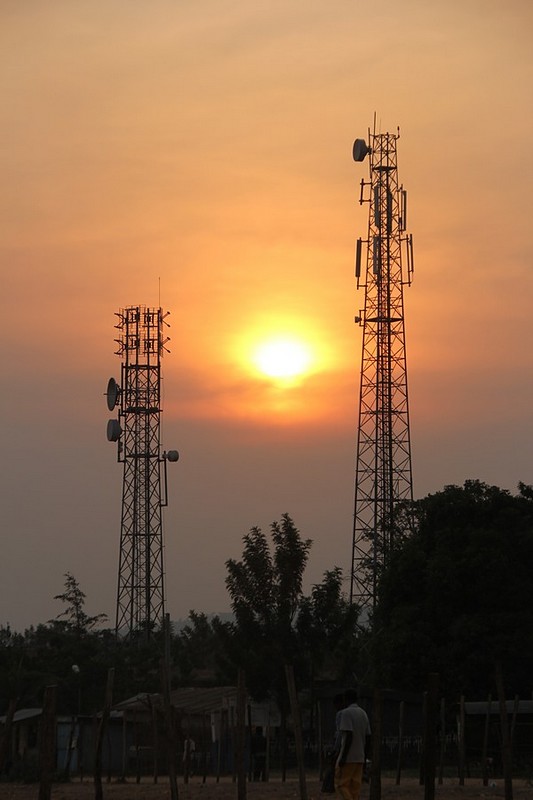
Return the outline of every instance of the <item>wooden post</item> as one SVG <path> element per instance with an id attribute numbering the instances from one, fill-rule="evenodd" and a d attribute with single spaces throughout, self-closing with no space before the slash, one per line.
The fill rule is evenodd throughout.
<path id="1" fill-rule="evenodd" d="M 248 770 L 248 779 L 250 783 L 253 777 L 254 757 L 252 751 L 252 725 L 251 706 L 248 702 L 247 707 L 247 720 L 248 740 L 250 743 L 250 754 Z"/>
<path id="2" fill-rule="evenodd" d="M 403 700 L 400 701 L 399 710 L 398 739 L 398 753 L 397 758 L 396 781 L 395 780 L 396 785 L 400 785 L 402 764 L 403 746 L 404 724 L 404 708 L 405 704 Z"/>
<path id="3" fill-rule="evenodd" d="M 3 731 L 0 740 L 0 774 L 4 772 L 10 759 L 11 751 L 11 738 L 12 724 L 17 705 L 17 699 L 12 698 L 9 702 Z"/>
<path id="4" fill-rule="evenodd" d="M 323 740 L 322 717 L 322 712 L 321 705 L 319 701 L 317 701 L 317 718 L 318 740 L 318 751 L 319 763 L 318 761 L 319 777 L 320 781 L 322 781 L 324 776 L 323 751 Z"/>
<path id="5" fill-rule="evenodd" d="M 135 750 L 136 777 L 136 783 L 140 785 L 141 779 L 141 767 L 140 754 L 139 731 L 139 727 L 137 710 L 135 708 L 134 713 L 134 728 Z"/>
<path id="6" fill-rule="evenodd" d="M 239 668 L 238 675 L 236 717 L 235 755 L 237 771 L 237 794 L 238 800 L 246 800 L 246 782 L 245 759 L 245 743 L 246 721 L 246 701 L 247 697 L 244 671 Z"/>
<path id="7" fill-rule="evenodd" d="M 280 710 L 280 733 L 281 777 L 282 783 L 286 783 L 287 773 L 287 713 L 285 708 Z"/>
<path id="8" fill-rule="evenodd" d="M 444 763 L 445 758 L 446 740 L 446 703 L 444 698 L 441 698 L 440 711 L 439 741 L 440 743 L 439 761 L 438 782 L 439 786 L 443 784 Z"/>
<path id="9" fill-rule="evenodd" d="M 231 744 L 231 752 L 233 760 L 232 769 L 232 779 L 235 784 L 237 781 L 237 770 L 238 766 L 237 755 L 236 727 L 235 708 L 231 707 L 229 708 L 228 725 Z"/>
<path id="10" fill-rule="evenodd" d="M 127 734 L 127 712 L 124 708 L 122 719 L 122 767 L 121 782 L 125 784 L 126 780 L 128 762 Z"/>
<path id="11" fill-rule="evenodd" d="M 265 770 L 264 780 L 268 782 L 269 781 L 270 759 L 270 735 L 271 731 L 270 726 L 270 707 L 269 707 L 267 728 L 266 731 L 266 735 L 267 745 L 266 749 Z"/>
<path id="12" fill-rule="evenodd" d="M 104 734 L 106 729 L 111 709 L 114 677 L 114 669 L 110 668 L 108 671 L 104 703 L 100 720 L 98 725 L 95 752 L 94 774 L 95 800 L 103 800 L 102 775 L 102 751 Z"/>
<path id="13" fill-rule="evenodd" d="M 488 787 L 488 745 L 490 729 L 490 721 L 492 697 L 490 693 L 487 702 L 487 708 L 485 716 L 485 721 L 482 751 L 482 767 L 483 785 Z"/>
<path id="14" fill-rule="evenodd" d="M 459 776 L 459 785 L 464 786 L 465 780 L 466 745 L 465 728 L 465 700 L 464 695 L 461 695 L 460 700 L 458 727 L 458 736 Z"/>
<path id="15" fill-rule="evenodd" d="M 499 703 L 501 732 L 502 750 L 502 758 L 504 778 L 505 794 L 506 800 L 513 800 L 512 769 L 512 758 L 511 741 L 508 722 L 502 667 L 499 661 L 496 666 L 495 677 Z"/>
<path id="16" fill-rule="evenodd" d="M 176 770 L 176 741 L 170 693 L 170 614 L 165 614 L 163 623 L 164 629 L 164 656 L 161 666 L 161 677 L 163 694 L 164 716 L 166 732 L 167 754 L 167 765 L 170 788 L 171 800 L 178 800 L 178 794 Z"/>
<path id="17" fill-rule="evenodd" d="M 300 795 L 301 800 L 307 800 L 307 789 L 305 773 L 304 751 L 300 709 L 297 694 L 294 676 L 294 670 L 292 665 L 285 665 L 285 670 L 290 702 L 293 721 L 296 752 L 298 764 Z"/>
<path id="18" fill-rule="evenodd" d="M 157 712 L 154 704 L 150 695 L 149 694 L 148 700 L 151 716 L 152 726 L 153 758 L 153 780 L 154 784 L 158 784 L 158 741 L 157 726 L 158 728 Z"/>
<path id="19" fill-rule="evenodd" d="M 513 748 L 515 733 L 517 719 L 519 707 L 519 696 L 515 695 L 513 707 L 513 712 L 511 726 L 511 733 L 510 737 L 511 741 L 511 749 Z"/>
<path id="20" fill-rule="evenodd" d="M 57 686 L 48 686 L 45 690 L 43 702 L 43 707 L 41 719 L 39 747 L 40 763 L 40 773 L 39 800 L 50 800 L 51 796 L 52 782 L 56 764 L 56 720 L 55 711 Z"/>
<path id="21" fill-rule="evenodd" d="M 191 733 L 190 714 L 188 714 L 187 717 L 185 738 L 184 745 L 183 761 L 184 769 L 184 783 L 188 785 L 191 769 L 191 750 L 190 745 L 191 737 Z"/>
<path id="22" fill-rule="evenodd" d="M 208 768 L 208 755 L 210 752 L 210 727 L 208 723 L 208 716 L 206 711 L 202 716 L 202 737 L 203 741 L 202 750 L 202 783 L 206 783 L 207 772 Z"/>
<path id="23" fill-rule="evenodd" d="M 222 757 L 222 743 L 223 739 L 224 719 L 224 709 L 220 708 L 220 716 L 219 733 L 217 745 L 217 753 L 216 776 L 216 783 L 220 782 L 221 767 Z"/>
<path id="24" fill-rule="evenodd" d="M 381 796 L 381 750 L 382 728 L 382 714 L 383 710 L 382 693 L 380 689 L 375 688 L 373 695 L 372 734 L 371 745 L 372 743 L 372 759 L 370 777 L 370 783 L 369 796 L 370 800 L 380 800 Z"/>
<path id="25" fill-rule="evenodd" d="M 425 740 L 424 765 L 424 800 L 434 800 L 435 794 L 436 758 L 436 737 L 439 679 L 439 675 L 435 673 L 431 673 L 428 678 L 428 683 L 426 723 L 424 736 Z"/>
<path id="26" fill-rule="evenodd" d="M 425 752 L 426 744 L 425 737 L 427 713 L 427 702 L 428 704 L 427 690 L 423 694 L 422 717 L 422 738 L 420 759 L 419 768 L 419 785 L 424 785 L 425 775 L 425 771 L 424 767 L 425 763 Z"/>

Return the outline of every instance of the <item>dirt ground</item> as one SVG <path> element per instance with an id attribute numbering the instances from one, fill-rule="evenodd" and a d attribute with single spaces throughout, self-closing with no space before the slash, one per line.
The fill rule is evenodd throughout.
<path id="1" fill-rule="evenodd" d="M 494 780 L 490 786 L 484 787 L 481 780 L 468 779 L 464 786 L 459 786 L 457 779 L 445 779 L 443 784 L 435 786 L 435 800 L 487 800 L 504 797 L 504 785 L 501 779 Z M 113 782 L 103 784 L 104 800 L 170 800 L 170 790 L 167 778 L 160 778 L 157 784 L 144 780 L 140 785 L 133 780 L 125 784 Z M 227 778 L 217 783 L 215 779 L 207 779 L 204 784 L 201 778 L 192 778 L 186 786 L 182 778 L 178 780 L 179 800 L 237 800 L 237 785 Z M 284 783 L 274 778 L 267 783 L 247 783 L 247 800 L 300 800 L 299 782 L 292 778 Z M 382 778 L 382 796 L 384 800 L 424 800 L 424 788 L 414 779 L 402 779 L 401 786 L 396 786 L 393 778 Z M 90 779 L 81 783 L 73 779 L 71 783 L 55 784 L 52 789 L 51 800 L 92 800 L 94 796 L 94 785 Z M 39 800 L 39 784 L 28 785 L 0 783 L 0 800 Z M 513 795 L 515 800 L 533 800 L 533 784 L 525 779 L 514 779 L 513 784 Z M 335 796 L 321 793 L 320 784 L 316 778 L 307 778 L 307 800 L 335 800 Z M 361 794 L 361 800 L 368 800 L 369 788 L 366 784 Z"/>

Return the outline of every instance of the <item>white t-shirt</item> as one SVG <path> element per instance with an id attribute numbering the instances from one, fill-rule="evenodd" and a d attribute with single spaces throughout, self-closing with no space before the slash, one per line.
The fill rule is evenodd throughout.
<path id="1" fill-rule="evenodd" d="M 340 711 L 339 730 L 341 734 L 348 731 L 352 731 L 352 740 L 345 761 L 348 763 L 363 763 L 365 759 L 365 741 L 367 736 L 370 736 L 371 732 L 369 721 L 366 713 L 356 702 Z"/>

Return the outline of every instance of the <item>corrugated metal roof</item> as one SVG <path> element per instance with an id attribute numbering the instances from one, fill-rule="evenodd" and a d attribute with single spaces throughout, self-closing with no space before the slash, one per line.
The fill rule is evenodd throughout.
<path id="1" fill-rule="evenodd" d="M 480 701 L 478 702 L 465 702 L 465 713 L 469 715 L 486 715 L 488 708 L 488 701 Z M 529 700 L 518 700 L 518 714 L 533 714 L 533 701 Z M 500 712 L 498 700 L 492 700 L 490 706 L 490 711 L 491 715 L 498 715 Z M 513 714 L 515 706 L 515 700 L 506 700 L 506 710 L 508 714 Z"/>
<path id="2" fill-rule="evenodd" d="M 13 718 L 13 722 L 19 722 L 28 719 L 36 717 L 41 716 L 42 712 L 42 708 L 29 708 L 27 709 L 21 709 L 15 712 Z M 7 717 L 5 716 L 0 717 L 0 723 L 5 724 Z"/>
<path id="3" fill-rule="evenodd" d="M 171 705 L 183 713 L 207 713 L 235 706 L 237 693 L 236 687 L 229 686 L 204 688 L 194 687 L 180 688 L 171 691 L 170 696 Z M 161 704 L 162 698 L 160 694 L 152 694 L 142 693 L 114 705 L 114 709 L 126 711 L 140 710 L 147 711 L 151 705 L 157 706 Z"/>
<path id="4" fill-rule="evenodd" d="M 200 688 L 196 687 L 175 689 L 171 691 L 170 696 L 172 706 L 186 713 L 206 713 L 219 710 L 225 708 L 234 707 L 236 703 L 237 689 L 231 686 L 218 687 Z"/>
<path id="5" fill-rule="evenodd" d="M 114 704 L 113 708 L 118 711 L 148 710 L 152 704 L 156 706 L 160 704 L 160 694 L 140 693 L 119 703 Z"/>

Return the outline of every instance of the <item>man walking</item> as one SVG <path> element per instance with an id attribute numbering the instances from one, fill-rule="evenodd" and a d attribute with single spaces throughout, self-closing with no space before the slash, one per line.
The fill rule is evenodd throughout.
<path id="1" fill-rule="evenodd" d="M 342 800 L 358 800 L 362 784 L 364 764 L 368 753 L 371 732 L 367 713 L 357 704 L 358 696 L 356 689 L 346 690 L 345 697 L 346 707 L 340 711 L 339 720 L 340 748 L 336 763 L 335 774 L 335 788 L 337 793 Z"/>

